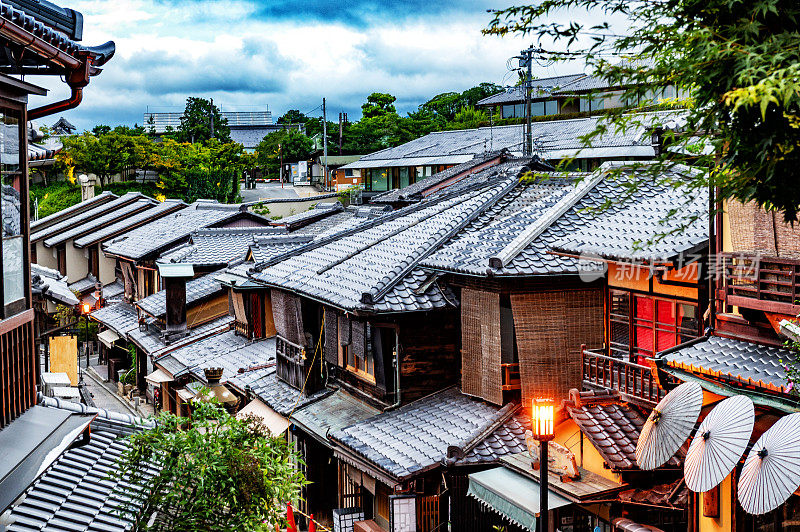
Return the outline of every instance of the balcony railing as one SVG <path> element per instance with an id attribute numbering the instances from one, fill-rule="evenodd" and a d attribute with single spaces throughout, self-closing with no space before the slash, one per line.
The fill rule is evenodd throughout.
<path id="1" fill-rule="evenodd" d="M 599 387 L 618 391 L 623 397 L 651 405 L 655 405 L 665 394 L 658 384 L 651 367 L 622 360 L 595 351 L 584 349 L 582 353 L 583 361 L 583 375 L 584 383 L 593 387 Z"/>
<path id="2" fill-rule="evenodd" d="M 502 373 L 502 391 L 515 390 L 521 390 L 521 380 L 519 367 L 519 363 L 501 363 Z"/>
<path id="3" fill-rule="evenodd" d="M 322 379 L 320 369 L 321 362 L 318 357 L 312 369 L 312 359 L 306 356 L 306 351 L 303 346 L 293 343 L 278 335 L 276 339 L 276 370 L 278 378 L 292 387 L 302 391 L 307 396 L 312 394 L 322 387 Z"/>
<path id="4" fill-rule="evenodd" d="M 800 314 L 800 307 L 797 303 L 800 292 L 797 285 L 800 281 L 800 260 L 777 258 L 767 258 L 756 255 L 749 256 L 737 253 L 721 254 L 721 269 L 725 299 L 728 305 L 794 316 Z"/>

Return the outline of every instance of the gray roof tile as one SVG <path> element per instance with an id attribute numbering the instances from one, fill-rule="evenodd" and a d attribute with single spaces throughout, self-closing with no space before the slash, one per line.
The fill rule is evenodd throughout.
<path id="1" fill-rule="evenodd" d="M 131 216 L 149 209 L 158 203 L 155 199 L 144 197 L 132 203 L 118 207 L 111 211 L 99 216 L 89 219 L 77 226 L 48 238 L 44 240 L 45 247 L 52 247 L 69 240 L 92 232 L 96 230 L 113 224 L 121 220 L 125 220 Z"/>
<path id="2" fill-rule="evenodd" d="M 225 292 L 223 287 L 216 279 L 217 271 L 194 279 L 186 283 L 186 302 L 187 308 L 195 303 L 204 299 Z M 154 317 L 159 318 L 166 314 L 166 290 L 162 290 L 147 297 L 135 302 L 136 306 L 148 314 Z"/>
<path id="3" fill-rule="evenodd" d="M 105 191 L 90 199 L 76 204 L 39 219 L 30 223 L 30 229 L 32 233 L 54 224 L 66 218 L 76 215 L 81 212 L 95 207 L 102 203 L 106 203 L 118 197 L 110 191 Z"/>
<path id="4" fill-rule="evenodd" d="M 200 267 L 220 267 L 225 266 L 235 261 L 244 259 L 251 244 L 255 242 L 258 237 L 283 233 L 284 229 L 273 227 L 247 227 L 243 228 L 211 228 L 195 230 L 191 235 L 189 243 L 161 255 L 159 262 L 168 262 L 190 264 Z"/>
<path id="5" fill-rule="evenodd" d="M 150 356 L 156 357 L 163 351 L 167 349 L 174 349 L 195 341 L 200 337 L 221 332 L 230 328 L 234 320 L 232 316 L 226 315 L 209 322 L 189 329 L 187 336 L 171 343 L 167 344 L 162 337 L 163 331 L 154 323 L 148 323 L 147 329 L 143 331 L 136 327 L 128 331 L 127 337 Z"/>
<path id="6" fill-rule="evenodd" d="M 108 305 L 91 313 L 91 318 L 117 333 L 121 338 L 127 338 L 127 333 L 134 329 L 138 329 L 138 317 L 136 309 L 130 304 L 121 302 L 116 304 Z"/>
<path id="7" fill-rule="evenodd" d="M 794 360 L 794 355 L 789 350 L 715 336 L 712 336 L 705 340 L 660 356 L 669 366 L 718 378 L 725 381 L 762 388 L 775 392 L 789 393 L 786 371 L 781 360 Z"/>
<path id="8" fill-rule="evenodd" d="M 586 74 L 575 74 L 551 77 L 534 79 L 532 84 L 534 97 L 544 97 L 577 80 L 587 77 Z M 484 106 L 500 104 L 512 102 L 521 102 L 525 99 L 523 86 L 515 86 L 497 94 L 485 98 L 477 102 L 476 106 Z"/>
<path id="9" fill-rule="evenodd" d="M 375 416 L 332 433 L 330 437 L 347 449 L 398 479 L 406 478 L 426 469 L 444 463 L 448 447 L 458 445 L 474 437 L 497 419 L 498 408 L 464 395 L 454 388 L 450 388 L 396 409 Z M 486 444 L 499 450 L 502 446 L 495 441 Z M 508 449 L 517 448 L 518 442 L 508 444 Z M 499 438 L 504 436 L 496 431 L 491 437 Z M 480 451 L 468 460 L 477 459 Z"/>
<path id="10" fill-rule="evenodd" d="M 228 382 L 239 389 L 244 390 L 245 386 L 250 386 L 252 393 L 282 416 L 288 416 L 295 410 L 329 395 L 332 391 L 324 389 L 306 397 L 298 390 L 278 379 L 275 366 L 270 366 L 244 372 L 229 379 Z"/>
<path id="11" fill-rule="evenodd" d="M 75 239 L 73 243 L 76 247 L 81 248 L 101 242 L 114 237 L 124 232 L 148 222 L 155 220 L 167 214 L 188 207 L 185 203 L 179 200 L 169 199 L 135 215 L 129 216 L 122 220 L 102 228 L 96 229 L 92 232 Z"/>
<path id="12" fill-rule="evenodd" d="M 238 210 L 232 210 L 221 205 L 202 205 L 197 203 L 188 208 L 167 215 L 156 220 L 134 229 L 103 244 L 103 249 L 107 254 L 116 255 L 135 260 L 141 259 L 150 254 L 179 243 L 188 237 L 194 230 L 222 222 L 239 214 Z"/>
<path id="13" fill-rule="evenodd" d="M 124 207 L 139 200 L 147 198 L 142 194 L 137 192 L 129 192 L 108 202 L 96 204 L 92 208 L 75 214 L 52 225 L 43 228 L 31 235 L 31 242 L 37 242 L 41 240 L 50 239 L 53 243 L 57 240 L 55 237 L 70 230 L 88 223 L 94 223 L 95 220 L 106 215 L 106 214 L 115 212 Z"/>

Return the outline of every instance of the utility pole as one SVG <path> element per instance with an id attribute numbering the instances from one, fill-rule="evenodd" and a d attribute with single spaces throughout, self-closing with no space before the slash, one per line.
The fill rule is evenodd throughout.
<path id="1" fill-rule="evenodd" d="M 215 139 L 214 124 L 214 109 L 213 98 L 211 98 L 210 101 L 211 105 L 210 110 L 210 123 L 211 133 L 210 137 Z"/>
<path id="2" fill-rule="evenodd" d="M 527 157 L 532 156 L 532 126 L 531 122 L 532 78 L 532 56 L 534 49 L 532 46 L 527 49 L 521 51 L 519 57 L 520 61 L 519 65 L 521 69 L 525 69 L 525 80 L 524 84 L 525 92 L 525 117 L 526 117 L 523 155 Z"/>
<path id="3" fill-rule="evenodd" d="M 340 156 L 342 153 L 343 130 L 343 114 L 341 111 L 339 114 L 339 133 L 338 150 Z"/>
<path id="4" fill-rule="evenodd" d="M 324 178 L 325 190 L 329 189 L 328 188 L 328 158 L 327 135 L 327 123 L 326 104 L 326 100 L 324 97 L 322 102 L 323 112 L 323 146 L 324 168 Z"/>

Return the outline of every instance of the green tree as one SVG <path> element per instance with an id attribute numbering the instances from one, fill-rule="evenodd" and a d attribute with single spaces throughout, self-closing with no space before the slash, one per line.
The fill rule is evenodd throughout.
<path id="1" fill-rule="evenodd" d="M 461 93 L 461 97 L 463 106 L 470 107 L 474 107 L 477 103 L 479 101 L 489 96 L 502 92 L 504 88 L 496 84 L 488 82 L 483 82 L 476 86 L 466 90 Z"/>
<path id="2" fill-rule="evenodd" d="M 313 141 L 307 136 L 295 130 L 281 130 L 268 135 L 256 146 L 256 164 L 270 175 L 277 176 L 279 171 L 281 155 L 285 164 L 309 159 L 313 146 Z"/>
<path id="3" fill-rule="evenodd" d="M 99 137 L 110 132 L 111 131 L 111 127 L 107 125 L 100 124 L 95 126 L 92 130 L 92 134 L 93 134 L 98 137 Z"/>
<path id="4" fill-rule="evenodd" d="M 800 203 L 800 43 L 800 4 L 794 0 L 663 0 L 545 0 L 535 5 L 516 6 L 497 11 L 484 33 L 500 35 L 519 33 L 533 36 L 544 50 L 538 58 L 564 60 L 583 55 L 595 74 L 614 86 L 625 86 L 623 100 L 653 105 L 653 95 L 670 86 L 680 86 L 690 100 L 684 125 L 679 133 L 666 132 L 663 137 L 664 148 L 650 171 L 661 176 L 670 166 L 688 159 L 697 162 L 698 172 L 691 183 L 696 187 L 718 186 L 722 199 L 753 200 L 767 209 L 780 210 L 788 221 L 796 220 Z M 584 140 L 589 143 L 591 138 L 608 131 L 644 123 L 640 115 L 614 113 Z M 592 10 L 591 25 L 574 20 L 561 21 L 564 10 Z M 624 35 L 615 30 L 603 16 L 628 17 Z M 704 145 L 714 146 L 713 154 L 703 154 Z M 612 64 L 611 59 L 621 57 L 625 60 Z"/>
<path id="5" fill-rule="evenodd" d="M 479 127 L 483 123 L 488 122 L 488 114 L 483 110 L 476 109 L 473 107 L 464 107 L 456 113 L 453 121 L 448 124 L 448 129 L 471 129 Z"/>
<path id="6" fill-rule="evenodd" d="M 387 93 L 380 93 L 374 92 L 368 96 L 366 102 L 361 106 L 363 118 L 373 118 L 387 115 L 388 114 L 397 114 L 394 104 L 397 98 Z"/>
<path id="7" fill-rule="evenodd" d="M 298 110 L 296 109 L 291 109 L 285 113 L 285 114 L 278 118 L 277 123 L 280 124 L 302 124 L 307 122 L 309 118 Z"/>
<path id="8" fill-rule="evenodd" d="M 441 116 L 446 122 L 453 120 L 455 115 L 464 105 L 461 94 L 457 92 L 447 92 L 435 96 L 431 99 L 420 106 L 422 110 L 430 111 L 435 114 Z"/>
<path id="9" fill-rule="evenodd" d="M 128 446 L 120 459 L 117 475 L 125 480 L 118 494 L 121 501 L 128 501 L 124 511 L 135 520 L 134 530 L 170 531 L 227 530 L 274 530 L 274 525 L 284 525 L 286 502 L 297 500 L 305 480 L 295 465 L 299 459 L 284 438 L 271 434 L 257 418 L 250 416 L 240 419 L 230 415 L 218 403 L 194 402 L 191 421 L 166 412 L 157 417 L 155 428 L 135 433 L 128 438 Z M 158 472 L 153 476 L 147 474 L 154 464 Z M 129 484 L 142 487 L 131 490 Z M 155 513 L 153 524 L 148 523 Z"/>
<path id="10" fill-rule="evenodd" d="M 185 142 L 205 142 L 212 138 L 212 119 L 213 117 L 214 138 L 218 139 L 223 142 L 231 142 L 230 131 L 226 118 L 222 118 L 220 110 L 209 100 L 202 98 L 188 97 L 178 133 L 178 140 Z"/>

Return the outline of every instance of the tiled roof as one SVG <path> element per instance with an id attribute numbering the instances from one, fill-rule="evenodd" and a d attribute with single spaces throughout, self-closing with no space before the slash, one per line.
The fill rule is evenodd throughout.
<path id="1" fill-rule="evenodd" d="M 584 76 L 563 85 L 554 91 L 554 95 L 568 95 L 581 92 L 587 92 L 611 87 L 607 80 L 594 76 Z"/>
<path id="2" fill-rule="evenodd" d="M 329 436 L 348 450 L 397 479 L 403 479 L 419 472 L 439 465 L 446 459 L 448 447 L 458 445 L 473 438 L 498 419 L 498 408 L 463 395 L 456 388 L 450 388 L 395 409 L 388 411 L 333 433 Z"/>
<path id="3" fill-rule="evenodd" d="M 4 522 L 12 522 L 4 529 L 10 532 L 19 532 L 36 530 L 106 532 L 131 530 L 133 523 L 130 516 L 119 513 L 123 507 L 119 494 L 114 491 L 125 486 L 125 482 L 114 477 L 117 461 L 126 447 L 125 437 L 140 430 L 142 426 L 129 423 L 132 417 L 46 397 L 42 404 L 50 408 L 61 408 L 88 413 L 97 413 L 97 417 L 91 423 L 90 441 L 85 445 L 68 449 L 29 487 L 21 501 L 12 506 Z M 154 475 L 156 471 L 150 467 L 144 476 Z"/>
<path id="4" fill-rule="evenodd" d="M 48 226 L 36 232 L 31 235 L 31 242 L 36 242 L 54 237 L 76 227 L 82 226 L 88 223 L 92 223 L 98 218 L 110 212 L 114 212 L 145 197 L 141 193 L 131 192 L 105 203 L 98 204 L 90 209 L 79 213 L 50 226 Z"/>
<path id="5" fill-rule="evenodd" d="M 176 244 L 187 238 L 195 230 L 222 222 L 227 219 L 237 216 L 239 212 L 222 206 L 218 210 L 215 205 L 206 206 L 196 203 L 188 208 L 167 215 L 145 225 L 136 228 L 103 244 L 103 250 L 108 254 L 136 260 Z"/>
<path id="6" fill-rule="evenodd" d="M 330 394 L 331 390 L 323 389 L 309 396 L 303 396 L 300 391 L 290 386 L 278 378 L 275 366 L 261 368 L 239 374 L 229 379 L 229 383 L 242 390 L 249 385 L 253 394 L 282 416 L 289 416 L 293 411 L 322 398 Z"/>
<path id="7" fill-rule="evenodd" d="M 250 247 L 254 263 L 263 263 L 270 259 L 287 253 L 299 247 L 312 241 L 314 237 L 313 235 L 294 235 L 286 234 L 284 235 L 268 237 L 257 239 Z M 251 263 L 250 268 L 255 264 Z"/>
<path id="8" fill-rule="evenodd" d="M 452 301 L 435 282 L 423 287 L 428 275 L 415 266 L 431 251 L 485 209 L 489 208 L 513 183 L 504 181 L 478 190 L 471 190 L 422 205 L 409 207 L 386 216 L 385 222 L 367 225 L 363 230 L 334 239 L 328 243 L 321 243 L 253 274 L 255 280 L 321 300 L 346 310 L 360 309 L 375 312 L 406 312 L 439 308 L 450 305 Z"/>
<path id="9" fill-rule="evenodd" d="M 147 355 L 155 357 L 168 349 L 175 349 L 186 344 L 196 341 L 200 337 L 217 333 L 229 329 L 234 320 L 232 316 L 226 315 L 201 325 L 188 329 L 187 335 L 179 340 L 168 344 L 163 340 L 162 335 L 163 331 L 154 323 L 148 323 L 147 329 L 143 331 L 136 327 L 128 331 L 127 337 L 144 351 Z"/>
<path id="10" fill-rule="evenodd" d="M 291 420 L 323 441 L 328 442 L 328 434 L 376 415 L 380 413 L 380 411 L 340 389 L 326 397 L 301 408 L 296 409 Z"/>
<path id="11" fill-rule="evenodd" d="M 605 393 L 580 392 L 580 405 L 568 402 L 567 411 L 583 433 L 600 454 L 612 470 L 638 470 L 635 453 L 639 435 L 645 423 L 645 416 L 632 406 L 621 401 L 618 395 Z M 682 461 L 674 455 L 667 463 L 666 467 L 679 467 Z"/>
<path id="12" fill-rule="evenodd" d="M 195 230 L 191 235 L 189 243 L 161 255 L 159 262 L 168 262 L 190 264 L 195 266 L 216 267 L 225 266 L 237 260 L 244 259 L 250 246 L 254 243 L 259 236 L 264 236 L 283 233 L 284 229 L 273 227 L 246 227 L 242 228 L 211 228 Z"/>
<path id="13" fill-rule="evenodd" d="M 73 216 L 104 203 L 106 203 L 118 197 L 110 191 L 105 191 L 89 199 L 76 204 L 37 220 L 30 223 L 30 229 L 32 234 L 44 228 L 54 224 L 66 218 Z"/>
<path id="14" fill-rule="evenodd" d="M 84 52 L 92 58 L 91 66 L 100 67 L 108 61 L 114 54 L 114 43 L 110 41 L 100 46 L 88 47 L 70 38 L 62 32 L 52 28 L 29 14 L 16 8 L 9 3 L 0 2 L 0 16 L 11 24 L 17 26 L 58 49 L 76 58 L 80 52 Z M 90 75 L 94 75 L 100 71 L 97 69 L 90 69 Z"/>
<path id="15" fill-rule="evenodd" d="M 660 358 L 672 367 L 715 377 L 723 381 L 758 387 L 775 392 L 788 393 L 786 372 L 780 360 L 794 360 L 794 354 L 789 350 L 710 335 L 706 340 L 663 354 Z"/>
<path id="16" fill-rule="evenodd" d="M 530 419 L 520 414 L 515 414 L 488 436 L 477 444 L 466 456 L 457 460 L 456 465 L 469 465 L 479 463 L 483 464 L 497 462 L 501 456 L 516 454 L 527 451 L 527 445 L 524 432 L 531 429 Z"/>
<path id="17" fill-rule="evenodd" d="M 203 369 L 210 367 L 223 367 L 223 373 L 222 382 L 226 381 L 239 374 L 239 370 L 244 370 L 251 367 L 275 362 L 275 338 L 254 341 L 236 334 L 232 329 L 201 339 L 174 350 L 170 350 L 165 356 L 171 357 L 184 368 L 177 371 L 170 371 L 175 378 L 186 373 L 191 373 L 201 381 L 205 381 Z M 160 358 L 156 358 L 155 362 L 160 364 Z"/>
<path id="18" fill-rule="evenodd" d="M 81 279 L 69 284 L 69 288 L 76 291 L 81 294 L 89 291 L 94 290 L 97 280 L 92 274 L 88 274 L 87 276 Z"/>
<path id="19" fill-rule="evenodd" d="M 654 153 L 648 129 L 657 124 L 668 126 L 682 121 L 685 113 L 677 110 L 635 114 L 623 132 L 612 126 L 602 134 L 595 136 L 587 148 L 581 139 L 592 132 L 608 118 L 601 116 L 573 119 L 533 122 L 532 127 L 534 153 L 546 160 L 559 160 L 573 155 L 579 158 L 640 157 L 653 157 Z M 474 155 L 505 149 L 518 155 L 522 152 L 523 125 L 509 125 L 465 130 L 435 132 L 396 147 L 383 150 L 370 154 L 343 168 L 371 168 L 447 164 L 459 164 L 470 160 Z"/>
<path id="20" fill-rule="evenodd" d="M 708 193 L 706 188 L 690 189 L 686 186 L 678 188 L 671 184 L 653 182 L 648 175 L 630 178 L 637 186 L 631 197 L 614 203 L 593 221 L 586 224 L 581 228 L 570 232 L 553 244 L 553 249 L 578 255 L 597 256 L 609 259 L 660 262 L 672 261 L 681 254 L 706 245 L 708 240 Z M 676 182 L 689 176 L 692 170 L 687 167 L 676 167 L 666 176 Z M 616 195 L 623 197 L 628 193 L 620 190 Z M 623 181 L 631 174 L 627 172 L 620 177 Z"/>
<path id="21" fill-rule="evenodd" d="M 501 156 L 502 152 L 489 152 L 491 153 L 479 154 L 467 162 L 453 166 L 400 189 L 395 189 L 375 195 L 370 199 L 370 203 L 378 204 L 385 203 L 393 203 L 401 201 L 410 201 L 421 198 L 423 192 L 453 177 L 466 172 L 478 166 Z"/>
<path id="22" fill-rule="evenodd" d="M 309 224 L 313 222 L 327 217 L 344 210 L 343 205 L 338 201 L 332 202 L 322 202 L 318 203 L 312 208 L 302 212 L 281 218 L 272 222 L 271 225 L 278 226 L 285 226 L 292 230 Z"/>
<path id="23" fill-rule="evenodd" d="M 90 317 L 118 334 L 121 338 L 126 338 L 128 332 L 138 328 L 138 317 L 137 312 L 133 306 L 127 303 L 121 302 L 114 304 L 108 305 L 91 313 Z"/>
<path id="24" fill-rule="evenodd" d="M 137 214 L 128 217 L 115 223 L 87 234 L 76 239 L 72 242 L 76 247 L 81 248 L 101 242 L 114 237 L 124 232 L 159 218 L 177 210 L 185 208 L 186 204 L 179 200 L 168 199 L 160 204 Z"/>
<path id="25" fill-rule="evenodd" d="M 124 283 L 117 279 L 113 282 L 103 286 L 103 296 L 107 303 L 112 303 L 121 300 L 124 294 Z"/>
<path id="26" fill-rule="evenodd" d="M 582 74 L 574 74 L 544 78 L 534 79 L 532 84 L 533 88 L 533 97 L 538 98 L 545 97 L 575 81 L 587 76 Z M 512 102 L 521 102 L 525 99 L 523 86 L 515 86 L 497 94 L 485 98 L 477 102 L 476 106 L 482 106 L 493 105 Z"/>
<path id="27" fill-rule="evenodd" d="M 672 194 L 651 183 L 643 182 L 630 198 L 626 199 L 629 191 L 623 184 L 606 178 L 602 168 L 595 174 L 571 174 L 565 178 L 563 174 L 543 175 L 532 182 L 522 183 L 443 247 L 422 262 L 423 267 L 480 276 L 508 276 L 599 272 L 601 267 L 598 263 L 550 253 L 553 249 L 564 250 L 564 242 L 574 241 L 588 227 L 587 235 L 595 233 L 605 235 L 609 246 L 633 250 L 634 240 L 644 234 L 653 234 L 673 226 L 658 224 L 658 220 L 670 210 L 688 202 L 690 206 L 697 206 L 707 201 L 701 192 L 699 201 L 693 198 L 681 199 L 679 194 Z M 687 223 L 686 231 L 665 238 L 670 245 L 666 250 L 688 250 L 704 242 L 703 217 L 693 221 L 691 217 L 696 211 L 686 207 L 672 223 Z M 609 210 L 601 210 L 610 199 L 613 205 Z M 618 217 L 618 212 L 627 213 L 626 217 Z M 622 204 L 614 204 L 615 198 Z"/>
<path id="28" fill-rule="evenodd" d="M 66 276 L 62 276 L 58 271 L 35 264 L 31 264 L 31 279 L 32 289 L 34 294 L 42 294 L 42 296 L 55 302 L 70 306 L 78 305 L 79 300 L 70 289 Z"/>
<path id="29" fill-rule="evenodd" d="M 97 229 L 105 227 L 136 214 L 147 210 L 158 202 L 154 199 L 148 198 L 138 193 L 129 193 L 119 198 L 121 200 L 130 194 L 140 197 L 137 201 L 120 206 L 105 214 L 88 219 L 77 226 L 45 239 L 43 244 L 47 247 L 51 247 L 91 232 Z"/>
<path id="30" fill-rule="evenodd" d="M 186 283 L 186 302 L 187 308 L 194 303 L 223 292 L 224 290 L 221 284 L 216 279 L 217 271 L 194 279 Z M 161 290 L 153 294 L 134 303 L 135 305 L 148 314 L 154 317 L 159 318 L 166 314 L 166 290 Z"/>

